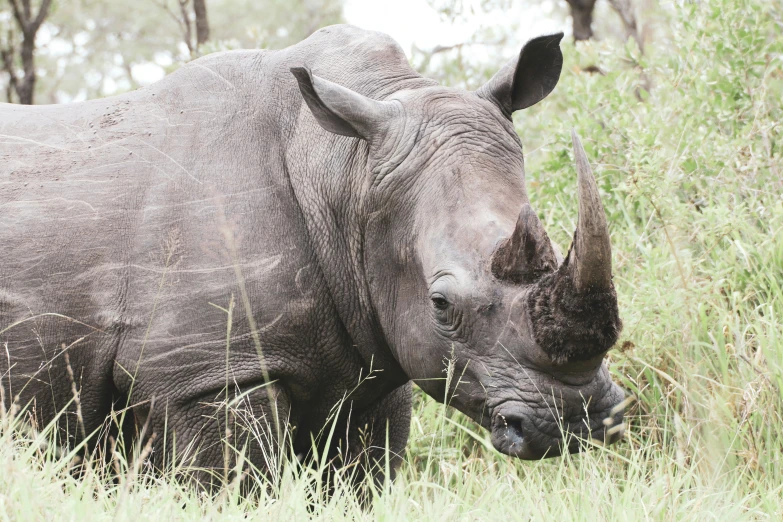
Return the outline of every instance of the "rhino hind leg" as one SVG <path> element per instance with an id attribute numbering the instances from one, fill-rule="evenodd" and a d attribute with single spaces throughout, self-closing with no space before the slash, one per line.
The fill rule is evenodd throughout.
<path id="1" fill-rule="evenodd" d="M 112 331 L 101 331 L 84 323 L 72 320 L 64 314 L 35 314 L 23 309 L 4 309 L 0 305 L 0 312 L 4 312 L 0 328 L 3 332 L 2 347 L 3 355 L 0 359 L 0 398 L 6 412 L 14 412 L 24 429 L 30 429 L 47 437 L 47 444 L 54 444 L 62 454 L 79 446 L 79 458 L 108 457 L 111 437 L 115 439 L 123 428 L 112 420 L 111 413 L 123 399 L 112 380 L 112 347 L 116 345 L 117 333 Z"/>

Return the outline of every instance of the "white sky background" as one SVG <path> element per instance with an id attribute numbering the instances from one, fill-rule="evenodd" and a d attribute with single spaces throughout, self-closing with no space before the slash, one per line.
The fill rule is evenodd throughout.
<path id="1" fill-rule="evenodd" d="M 438 46 L 447 46 L 466 41 L 482 26 L 489 27 L 495 26 L 508 27 L 513 23 L 519 24 L 519 29 L 516 35 L 517 42 L 512 42 L 520 45 L 532 37 L 561 30 L 568 32 L 565 22 L 558 16 L 548 16 L 553 12 L 555 0 L 544 0 L 537 2 L 530 2 L 530 7 L 522 11 L 516 11 L 517 20 L 507 20 L 509 13 L 499 10 L 487 15 L 477 8 L 480 0 L 464 0 L 465 6 L 476 6 L 475 14 L 453 24 L 448 21 L 442 20 L 438 13 L 424 0 L 345 0 L 344 15 L 347 22 L 364 28 L 387 33 L 397 40 L 410 58 L 411 45 L 415 44 L 419 49 L 430 50 Z"/>

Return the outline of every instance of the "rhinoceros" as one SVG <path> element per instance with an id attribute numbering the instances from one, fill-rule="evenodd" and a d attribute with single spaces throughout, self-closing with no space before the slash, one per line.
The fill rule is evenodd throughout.
<path id="1" fill-rule="evenodd" d="M 432 397 L 459 409 L 491 432 L 491 442 L 499 452 L 528 460 L 578 451 L 588 438 L 610 444 L 622 436 L 623 392 L 612 380 L 603 359 L 622 329 L 612 277 L 610 238 L 597 186 L 579 139 L 573 135 L 579 202 L 577 229 L 565 259 L 550 241 L 526 194 L 523 151 L 510 116 L 546 98 L 558 81 L 562 66 L 561 33 L 531 39 L 513 60 L 476 92 L 444 87 L 412 70 L 401 48 L 389 36 L 349 26 L 331 26 L 286 49 L 229 51 L 198 58 L 151 86 L 109 98 L 58 106 L 0 105 L 0 374 L 5 408 L 16 402 L 39 429 L 50 423 L 70 446 L 120 435 L 147 443 L 146 457 L 157 467 L 183 464 L 208 474 L 227 468 L 227 445 L 264 474 L 280 463 L 274 455 L 323 453 L 336 465 L 390 461 L 371 472 L 376 479 L 399 465 L 409 434 L 413 382 Z"/>

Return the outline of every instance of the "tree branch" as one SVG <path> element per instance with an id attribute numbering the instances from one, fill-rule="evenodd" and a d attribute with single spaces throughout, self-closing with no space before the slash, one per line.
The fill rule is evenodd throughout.
<path id="1" fill-rule="evenodd" d="M 8 103 L 12 103 L 13 94 L 17 91 L 17 77 L 14 68 L 14 63 L 15 49 L 13 43 L 13 30 L 9 27 L 7 38 L 7 48 L 4 47 L 0 48 L 0 58 L 3 71 L 7 72 L 9 76 L 9 81 L 6 87 L 6 95 Z"/>
<path id="2" fill-rule="evenodd" d="M 48 15 L 48 13 L 52 0 L 43 0 L 40 7 L 37 15 L 34 20 L 30 24 L 30 29 L 34 34 L 39 29 L 41 25 Z M 28 2 L 30 0 L 23 0 Z"/>
<path id="3" fill-rule="evenodd" d="M 11 39 L 12 35 L 9 29 L 9 47 L 6 49 L 0 49 L 0 58 L 2 61 L 2 69 L 9 74 L 9 82 L 6 91 L 7 102 L 12 103 L 12 94 L 17 91 L 18 87 L 17 77 L 14 71 L 13 59 L 15 52 Z"/>
<path id="4" fill-rule="evenodd" d="M 22 5 L 24 16 L 26 23 L 30 23 L 29 22 L 32 17 L 31 10 L 31 0 L 22 0 Z"/>
<path id="5" fill-rule="evenodd" d="M 12 8 L 13 13 L 16 20 L 23 32 L 25 32 L 27 23 L 25 18 L 22 12 L 19 7 L 18 0 L 8 0 Z"/>
<path id="6" fill-rule="evenodd" d="M 185 9 L 188 0 L 176 0 L 179 5 L 182 16 L 177 15 L 169 6 L 167 0 L 149 0 L 153 3 L 165 11 L 176 22 L 183 34 L 183 40 L 187 47 L 191 56 L 192 54 L 191 31 L 189 18 Z"/>
<path id="7" fill-rule="evenodd" d="M 182 28 L 182 21 L 180 17 L 170 9 L 167 2 L 154 0 L 149 0 L 153 3 L 165 11 L 177 24 L 184 32 L 184 28 Z"/>
<path id="8" fill-rule="evenodd" d="M 190 0 L 178 0 L 185 29 L 184 39 L 187 47 L 192 58 L 193 53 L 192 32 L 191 21 L 187 9 L 187 5 Z"/>

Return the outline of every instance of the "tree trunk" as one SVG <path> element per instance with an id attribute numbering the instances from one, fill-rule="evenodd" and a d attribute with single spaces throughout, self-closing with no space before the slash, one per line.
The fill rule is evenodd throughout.
<path id="1" fill-rule="evenodd" d="M 592 26 L 592 19 L 593 11 L 596 0 L 566 0 L 569 5 L 572 18 L 572 30 L 575 41 L 586 40 L 590 39 L 593 35 Z"/>
<path id="2" fill-rule="evenodd" d="M 30 0 L 8 0 L 13 12 L 14 17 L 21 31 L 23 37 L 19 56 L 22 62 L 23 76 L 20 80 L 16 75 L 13 44 L 9 35 L 9 49 L 0 50 L 3 58 L 2 66 L 9 75 L 9 102 L 11 89 L 15 90 L 20 104 L 33 104 L 36 79 L 35 62 L 35 40 L 37 32 L 48 15 L 51 0 L 42 0 L 38 12 L 34 17 Z"/>
<path id="3" fill-rule="evenodd" d="M 209 26 L 206 5 L 206 0 L 193 0 L 193 7 L 195 15 L 196 37 L 197 47 L 206 42 L 209 38 Z"/>
<path id="4" fill-rule="evenodd" d="M 17 82 L 16 90 L 20 104 L 32 105 L 33 103 L 36 76 L 34 56 L 35 46 L 35 35 L 25 31 L 20 53 L 24 74 L 23 78 Z"/>

